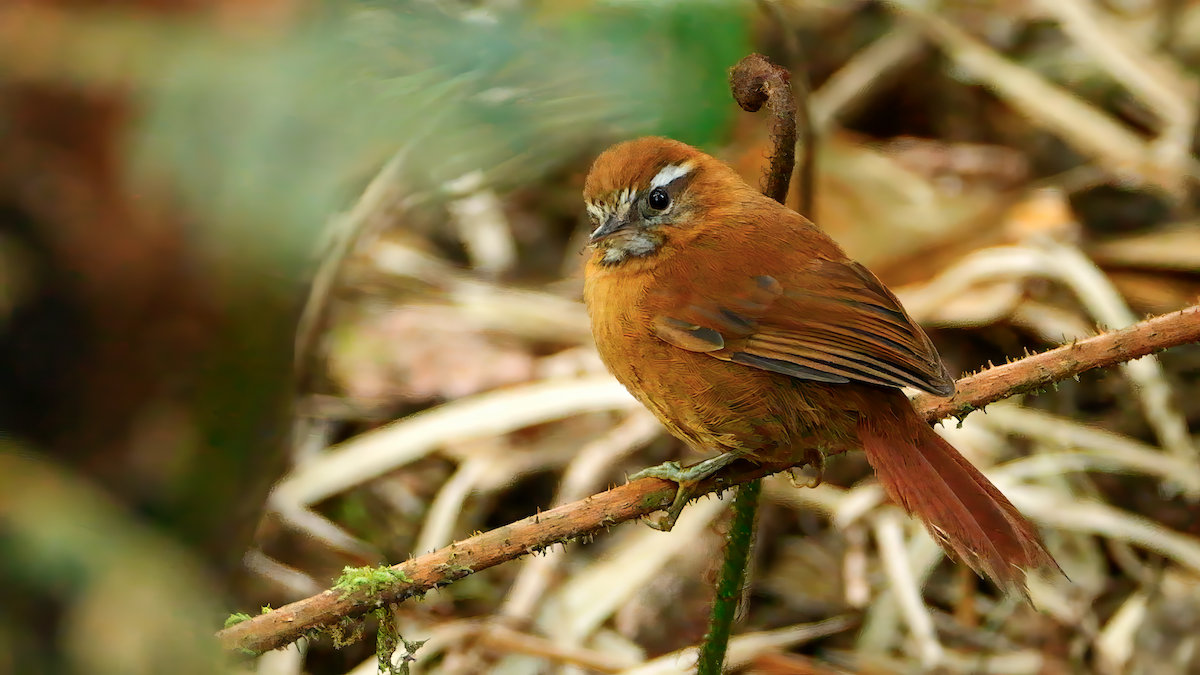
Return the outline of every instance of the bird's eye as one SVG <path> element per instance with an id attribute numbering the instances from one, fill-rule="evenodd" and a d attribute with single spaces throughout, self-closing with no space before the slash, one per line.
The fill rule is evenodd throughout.
<path id="1" fill-rule="evenodd" d="M 670 198 L 666 190 L 661 187 L 657 187 L 650 192 L 647 198 L 648 205 L 654 210 L 661 211 L 665 210 L 670 204 Z"/>

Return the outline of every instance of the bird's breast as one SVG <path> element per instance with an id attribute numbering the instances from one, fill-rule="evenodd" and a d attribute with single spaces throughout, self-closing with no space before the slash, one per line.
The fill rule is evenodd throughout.
<path id="1" fill-rule="evenodd" d="M 805 395 L 804 386 L 791 378 L 678 348 L 659 339 L 653 332 L 653 310 L 646 305 L 655 280 L 651 275 L 623 273 L 618 269 L 602 267 L 598 270 L 590 270 L 585 283 L 585 298 L 598 351 L 610 372 L 677 437 L 699 450 L 735 450 L 759 455 L 791 444 L 807 436 L 821 416 Z"/>

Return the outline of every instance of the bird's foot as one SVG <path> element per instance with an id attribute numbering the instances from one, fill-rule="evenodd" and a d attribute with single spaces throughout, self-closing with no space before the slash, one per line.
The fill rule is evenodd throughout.
<path id="1" fill-rule="evenodd" d="M 791 485 L 795 488 L 806 488 L 810 489 L 815 488 L 822 484 L 825 467 L 825 456 L 821 452 L 816 459 L 809 465 L 816 474 L 811 476 L 806 476 L 803 482 L 797 479 L 796 471 L 795 467 L 788 469 L 787 473 Z"/>
<path id="2" fill-rule="evenodd" d="M 672 503 L 667 509 L 667 515 L 656 522 L 647 519 L 647 524 L 651 527 L 668 533 L 674 526 L 685 505 L 699 494 L 698 487 L 701 482 L 737 459 L 737 455 L 730 453 L 724 453 L 684 469 L 678 462 L 671 461 L 645 469 L 629 477 L 630 482 L 643 478 L 652 477 L 676 483 L 678 487 Z"/>

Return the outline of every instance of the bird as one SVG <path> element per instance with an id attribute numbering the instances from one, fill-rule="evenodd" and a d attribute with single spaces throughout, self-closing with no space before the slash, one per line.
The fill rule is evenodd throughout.
<path id="1" fill-rule="evenodd" d="M 647 137 L 616 144 L 597 156 L 585 180 L 583 199 L 592 226 L 584 275 L 584 297 L 596 346 L 607 369 L 676 437 L 695 450 L 715 456 L 685 468 L 672 461 L 631 476 L 631 480 L 652 475 L 678 484 L 676 495 L 658 529 L 670 529 L 700 482 L 734 461 L 807 463 L 822 470 L 826 455 L 863 449 L 880 485 L 892 501 L 920 520 L 943 548 L 1006 591 L 1024 593 L 1027 570 L 1059 569 L 1036 529 L 990 481 L 918 415 L 901 388 L 910 387 L 943 397 L 954 395 L 955 382 L 928 336 L 908 315 L 895 295 L 868 269 L 847 257 L 837 243 L 802 215 L 759 193 L 725 163 L 687 144 L 666 138 Z"/>

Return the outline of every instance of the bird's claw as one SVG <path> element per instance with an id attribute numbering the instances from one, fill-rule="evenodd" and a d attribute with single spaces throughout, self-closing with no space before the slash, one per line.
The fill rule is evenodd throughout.
<path id="1" fill-rule="evenodd" d="M 650 527 L 668 533 L 674 526 L 686 504 L 699 494 L 698 485 L 716 472 L 737 458 L 732 454 L 722 454 L 684 469 L 678 462 L 669 461 L 657 466 L 647 468 L 629 477 L 630 482 L 641 478 L 652 477 L 676 483 L 678 487 L 671 505 L 666 509 L 667 515 L 656 522 L 646 518 L 646 522 Z"/>
<path id="2" fill-rule="evenodd" d="M 628 477 L 629 483 L 643 478 L 650 477 L 658 478 L 673 482 L 678 482 L 678 478 L 684 471 L 678 461 L 668 461 L 657 466 L 646 468 Z"/>
<path id="3" fill-rule="evenodd" d="M 684 507 L 694 495 L 695 482 L 687 480 L 687 470 L 683 469 L 679 463 L 674 461 L 669 461 L 657 466 L 650 467 L 636 473 L 629 477 L 630 482 L 643 478 L 652 477 L 676 483 L 678 487 L 674 498 L 671 504 L 667 509 L 667 515 L 655 521 L 647 517 L 643 518 L 647 525 L 659 531 L 668 532 L 673 528 Z"/>
<path id="4" fill-rule="evenodd" d="M 811 489 L 820 486 L 823 482 L 823 468 L 817 466 L 815 475 L 811 476 L 805 476 L 803 481 L 798 479 L 795 467 L 786 470 L 790 482 L 793 488 L 804 488 Z"/>

